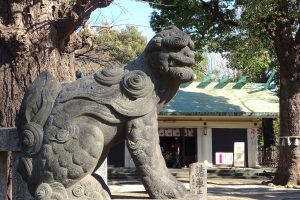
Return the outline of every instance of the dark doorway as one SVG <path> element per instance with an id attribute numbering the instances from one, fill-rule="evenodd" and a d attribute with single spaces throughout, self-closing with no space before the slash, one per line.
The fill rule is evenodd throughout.
<path id="1" fill-rule="evenodd" d="M 108 161 L 108 166 L 117 167 L 124 167 L 125 153 L 125 142 L 122 142 L 116 145 L 117 146 L 112 147 L 109 153 L 107 159 L 108 157 L 107 163 Z"/>
<path id="2" fill-rule="evenodd" d="M 181 167 L 180 159 L 181 161 L 180 152 L 180 148 L 181 144 L 180 137 L 160 137 L 160 144 L 162 153 L 164 158 L 166 162 L 167 167 L 172 168 L 177 168 Z"/>
<path id="3" fill-rule="evenodd" d="M 163 156 L 166 162 L 167 167 L 172 168 L 177 168 L 188 167 L 192 163 L 196 162 L 197 148 L 197 139 L 196 135 L 197 129 L 192 128 L 186 129 L 188 128 L 182 128 L 178 129 L 178 128 L 173 129 L 169 128 L 159 129 L 160 135 L 160 144 Z"/>
<path id="4" fill-rule="evenodd" d="M 248 164 L 248 156 L 247 135 L 247 129 L 239 129 L 219 128 L 213 128 L 212 131 L 212 151 L 213 155 L 212 156 L 214 166 L 216 163 L 216 152 L 225 152 L 227 153 L 234 152 L 234 142 L 244 142 L 245 144 L 245 165 L 247 168 Z"/>

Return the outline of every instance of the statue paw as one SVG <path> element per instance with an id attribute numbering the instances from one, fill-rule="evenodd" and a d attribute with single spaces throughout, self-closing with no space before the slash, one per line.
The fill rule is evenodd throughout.
<path id="1" fill-rule="evenodd" d="M 160 199 L 186 199 L 191 200 L 195 199 L 199 200 L 199 196 L 198 198 L 196 198 L 197 196 L 190 193 L 188 191 L 183 184 L 179 182 L 176 180 L 171 180 L 167 182 L 161 182 L 156 185 L 155 186 L 151 192 L 153 193 L 149 195 L 151 198 Z"/>
<path id="2" fill-rule="evenodd" d="M 43 183 L 38 186 L 35 193 L 35 200 L 64 200 L 68 199 L 68 195 L 66 190 L 64 186 L 61 183 L 55 182 L 50 184 L 46 183 Z"/>
<path id="3" fill-rule="evenodd" d="M 191 193 L 187 193 L 184 197 L 183 199 L 194 200 L 202 200 L 203 198 L 199 195 Z"/>
<path id="4" fill-rule="evenodd" d="M 91 175 L 87 175 L 87 176 L 73 186 L 72 187 L 70 195 L 70 199 L 75 200 L 107 200 L 111 199 L 109 193 L 103 189 L 103 188 L 99 182 L 92 176 Z"/>

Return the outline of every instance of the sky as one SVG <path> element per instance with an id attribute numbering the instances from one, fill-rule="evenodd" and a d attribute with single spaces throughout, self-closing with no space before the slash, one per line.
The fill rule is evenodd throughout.
<path id="1" fill-rule="evenodd" d="M 100 25 L 106 23 L 114 26 L 114 28 L 119 29 L 125 28 L 126 25 L 132 25 L 136 26 L 143 35 L 147 37 L 148 41 L 156 34 L 152 30 L 149 23 L 151 14 L 153 10 L 148 3 L 141 2 L 133 0 L 114 0 L 114 2 L 109 6 L 105 8 L 95 10 L 92 14 L 88 22 L 91 25 Z"/>
<path id="2" fill-rule="evenodd" d="M 146 37 L 148 41 L 152 38 L 155 34 L 150 26 L 150 20 L 151 14 L 153 10 L 148 3 L 143 2 L 136 0 L 114 0 L 112 4 L 105 8 L 95 10 L 91 15 L 88 23 L 91 25 L 97 25 L 108 24 L 113 25 L 113 28 L 122 29 L 126 27 L 126 25 L 131 25 L 136 26 L 141 33 Z M 226 67 L 227 61 L 218 53 L 207 53 L 208 63 L 208 68 L 210 72 L 214 69 L 219 69 L 222 75 L 223 74 L 229 75 L 233 72 Z"/>

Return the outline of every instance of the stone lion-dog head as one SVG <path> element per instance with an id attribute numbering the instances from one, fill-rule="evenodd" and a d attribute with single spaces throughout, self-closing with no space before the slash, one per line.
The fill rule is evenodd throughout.
<path id="1" fill-rule="evenodd" d="M 146 48 L 145 51 L 150 57 L 149 63 L 151 68 L 153 69 L 155 73 L 160 75 L 163 79 L 167 79 L 172 82 L 178 82 L 182 83 L 191 81 L 195 79 L 196 77 L 191 67 L 193 66 L 194 62 L 194 44 L 189 35 L 180 30 L 176 27 L 172 26 L 160 32 L 151 39 Z"/>

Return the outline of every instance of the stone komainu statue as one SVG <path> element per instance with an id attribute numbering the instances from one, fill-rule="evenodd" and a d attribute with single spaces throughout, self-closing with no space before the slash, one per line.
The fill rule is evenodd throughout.
<path id="1" fill-rule="evenodd" d="M 106 158 L 111 147 L 125 140 L 143 183 L 151 198 L 193 198 L 198 199 L 195 195 L 189 193 L 182 184 L 175 179 L 168 171 L 160 150 L 157 120 L 157 114 L 172 98 L 176 93 L 181 83 L 193 80 L 195 76 L 191 67 L 194 62 L 194 45 L 189 36 L 175 27 L 171 27 L 162 31 L 153 37 L 142 54 L 135 60 L 121 68 L 107 68 L 73 82 L 62 85 L 47 72 L 41 73 L 27 90 L 21 106 L 18 123 L 18 130 L 21 143 L 22 153 L 19 163 L 19 171 L 28 185 L 29 190 L 35 199 L 46 200 L 50 199 L 77 200 L 96 199 L 94 200 L 110 199 L 108 192 L 102 187 L 93 174 L 94 170 L 98 168 Z"/>

